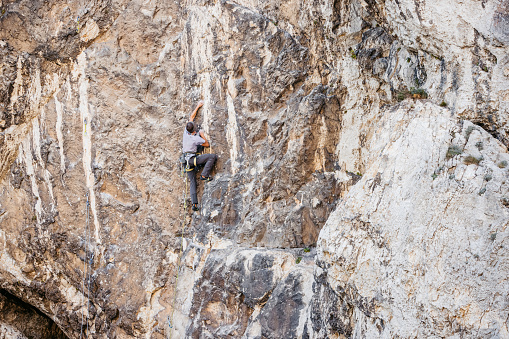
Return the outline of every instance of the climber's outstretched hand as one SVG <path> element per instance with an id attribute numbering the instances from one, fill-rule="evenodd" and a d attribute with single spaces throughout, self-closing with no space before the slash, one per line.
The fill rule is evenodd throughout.
<path id="1" fill-rule="evenodd" d="M 191 115 L 189 121 L 193 122 L 196 116 L 198 111 L 203 105 L 203 101 L 199 101 L 195 109 Z"/>

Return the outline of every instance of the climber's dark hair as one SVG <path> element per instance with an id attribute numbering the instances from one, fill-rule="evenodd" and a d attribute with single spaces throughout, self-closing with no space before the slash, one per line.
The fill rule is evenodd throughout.
<path id="1" fill-rule="evenodd" d="M 194 130 L 194 123 L 190 121 L 191 122 L 188 122 L 186 126 L 186 130 L 190 133 L 192 133 Z"/>

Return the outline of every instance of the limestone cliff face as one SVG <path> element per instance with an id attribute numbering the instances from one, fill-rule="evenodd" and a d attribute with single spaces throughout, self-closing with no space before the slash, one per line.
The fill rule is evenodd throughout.
<path id="1" fill-rule="evenodd" d="M 17 314 L 37 313 L 39 330 L 9 316 L 0 316 L 1 336 L 33 336 L 37 331 L 55 337 L 55 324 L 69 337 L 225 338 L 446 337 L 508 337 L 507 259 L 508 190 L 509 8 L 506 1 L 361 1 L 69 1 L 0 1 L 0 290 L 5 305 L 16 305 Z M 214 181 L 199 186 L 200 213 L 191 212 L 178 162 L 184 124 L 199 99 L 205 101 L 197 120 L 211 141 L 210 151 L 219 155 Z"/>

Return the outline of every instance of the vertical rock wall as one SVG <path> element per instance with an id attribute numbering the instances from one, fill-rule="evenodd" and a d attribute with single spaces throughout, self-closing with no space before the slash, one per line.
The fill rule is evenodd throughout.
<path id="1" fill-rule="evenodd" d="M 331 294 L 341 302 L 351 316 L 345 324 L 346 329 L 337 329 L 338 333 L 366 337 L 442 337 L 451 336 L 476 337 L 508 337 L 507 322 L 506 273 L 508 254 L 506 247 L 509 212 L 507 208 L 507 168 L 498 165 L 509 159 L 506 147 L 483 130 L 469 122 L 458 123 L 448 115 L 448 111 L 429 104 L 407 102 L 397 109 L 388 111 L 380 121 L 368 170 L 330 217 L 320 235 L 315 276 L 321 293 Z M 319 313 L 338 312 L 337 301 L 323 303 L 320 297 L 314 300 Z"/>
<path id="2" fill-rule="evenodd" d="M 0 287 L 49 316 L 68 337 L 78 337 L 83 330 L 91 337 L 285 338 L 459 336 L 508 336 L 505 237 L 507 233 L 507 116 L 508 112 L 507 5 L 500 1 L 248 1 L 69 1 L 0 1 Z M 205 101 L 197 120 L 211 141 L 210 151 L 219 154 L 214 181 L 199 185 L 200 213 L 192 213 L 186 201 L 186 186 L 178 165 L 183 127 L 197 100 Z"/>

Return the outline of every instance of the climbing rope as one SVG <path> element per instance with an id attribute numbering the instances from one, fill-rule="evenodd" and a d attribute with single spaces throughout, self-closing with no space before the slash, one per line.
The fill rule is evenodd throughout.
<path id="1" fill-rule="evenodd" d="M 85 293 L 85 284 L 87 280 L 87 275 L 89 275 L 88 260 L 88 244 L 90 239 L 89 224 L 89 210 L 90 204 L 88 191 L 86 194 L 86 220 L 85 239 L 85 243 L 84 245 L 85 249 L 84 264 L 83 271 L 82 294 L 82 304 L 84 304 L 83 300 Z M 83 335 L 84 311 L 82 311 L 80 331 L 80 339 Z M 86 324 L 87 329 L 86 333 L 88 333 L 88 326 L 89 298 L 89 294 L 87 294 L 87 320 L 86 318 L 87 326 Z M 88 293 L 90 290 L 90 277 L 88 277 L 88 281 L 87 285 Z"/>
<path id="2" fill-rule="evenodd" d="M 176 280 L 175 278 L 174 297 L 172 307 L 171 316 L 168 317 L 168 324 L 170 329 L 170 333 L 169 338 L 172 339 L 172 331 L 171 331 L 174 327 L 174 315 L 177 293 L 177 289 L 179 274 L 181 267 L 181 260 L 183 252 L 184 236 L 184 230 L 187 207 L 188 178 L 187 173 L 184 167 L 181 162 L 181 171 L 180 173 L 182 177 L 184 177 L 185 186 L 184 195 L 183 209 L 181 227 L 181 242 L 178 256 L 177 265 Z"/>

